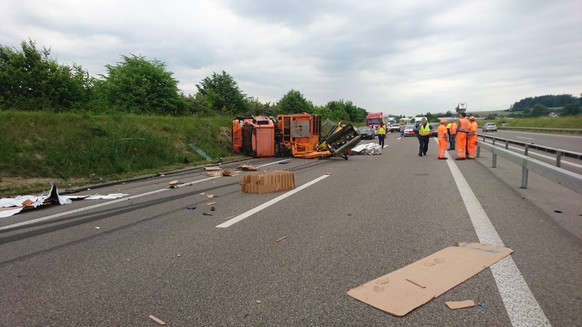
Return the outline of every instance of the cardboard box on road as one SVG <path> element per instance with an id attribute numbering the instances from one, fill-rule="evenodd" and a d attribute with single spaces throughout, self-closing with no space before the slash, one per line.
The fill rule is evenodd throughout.
<path id="1" fill-rule="evenodd" d="M 263 194 L 265 193 L 277 192 L 296 188 L 295 187 L 294 173 L 289 171 L 285 171 L 275 170 L 277 171 L 272 171 L 254 174 L 249 174 L 241 176 L 240 184 L 242 192 Z"/>
<path id="2" fill-rule="evenodd" d="M 418 307 L 437 297 L 495 263 L 514 251 L 502 246 L 489 245 L 478 243 L 461 243 L 457 246 L 451 246 L 393 272 L 366 283 L 349 291 L 348 295 L 373 307 L 397 316 L 403 316 Z"/>

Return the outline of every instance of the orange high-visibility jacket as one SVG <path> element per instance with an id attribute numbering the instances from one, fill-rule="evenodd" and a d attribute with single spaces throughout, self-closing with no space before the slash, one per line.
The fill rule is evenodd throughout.
<path id="1" fill-rule="evenodd" d="M 438 134 L 438 138 L 447 138 L 447 129 L 445 125 L 441 124 L 439 126 L 437 130 Z"/>
<path id="2" fill-rule="evenodd" d="M 469 120 L 466 118 L 460 118 L 458 132 L 462 132 L 467 133 L 469 132 L 471 128 L 471 124 Z"/>
<path id="3" fill-rule="evenodd" d="M 451 125 L 450 130 L 450 134 L 456 134 L 457 132 L 458 127 L 456 123 L 457 122 L 453 122 Z"/>
<path id="4" fill-rule="evenodd" d="M 478 123 L 476 121 L 472 121 L 474 122 L 471 122 L 471 125 L 469 135 L 476 135 L 477 133 L 478 127 Z"/>

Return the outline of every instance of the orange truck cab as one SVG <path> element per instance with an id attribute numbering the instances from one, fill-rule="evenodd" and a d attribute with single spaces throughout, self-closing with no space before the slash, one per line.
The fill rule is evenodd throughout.
<path id="1" fill-rule="evenodd" d="M 256 116 L 252 117 L 239 117 L 232 122 L 232 139 L 233 149 L 235 153 L 243 153 L 250 156 L 257 157 L 271 157 L 275 155 L 275 123 L 271 118 L 264 116 Z"/>

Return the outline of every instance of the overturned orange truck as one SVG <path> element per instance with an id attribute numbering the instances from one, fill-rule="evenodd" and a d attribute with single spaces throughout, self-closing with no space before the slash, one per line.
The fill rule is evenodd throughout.
<path id="1" fill-rule="evenodd" d="M 305 158 L 327 157 L 336 156 L 348 159 L 347 152 L 360 142 L 360 136 L 356 128 L 350 123 L 343 123 L 335 124 L 327 120 L 322 127 L 321 116 L 307 113 L 302 114 L 280 115 L 275 118 L 264 116 L 257 116 L 237 117 L 232 123 L 232 141 L 234 152 L 255 157 L 290 156 Z"/>

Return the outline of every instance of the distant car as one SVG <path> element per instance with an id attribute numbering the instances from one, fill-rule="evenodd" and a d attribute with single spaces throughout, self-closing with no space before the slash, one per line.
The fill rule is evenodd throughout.
<path id="1" fill-rule="evenodd" d="M 414 129 L 415 125 L 406 125 L 404 129 L 404 137 L 412 136 L 416 136 Z"/>
<path id="2" fill-rule="evenodd" d="M 375 137 L 375 130 L 370 127 L 366 126 L 362 126 L 358 128 L 358 129 L 360 136 L 361 139 L 374 139 Z"/>
<path id="3" fill-rule="evenodd" d="M 495 132 L 497 131 L 497 127 L 496 123 L 492 122 L 489 122 L 484 125 L 483 124 L 482 131 L 485 132 L 491 131 Z"/>
<path id="4" fill-rule="evenodd" d="M 391 123 L 389 126 L 389 131 L 392 132 L 399 132 L 400 130 L 400 124 L 396 123 Z"/>

